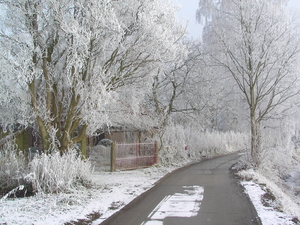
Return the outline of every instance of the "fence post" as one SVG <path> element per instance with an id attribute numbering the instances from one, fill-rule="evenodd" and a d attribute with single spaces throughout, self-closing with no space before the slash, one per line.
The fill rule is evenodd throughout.
<path id="1" fill-rule="evenodd" d="M 112 142 L 111 147 L 111 172 L 115 172 L 116 170 L 116 165 L 115 150 L 115 142 Z"/>
<path id="2" fill-rule="evenodd" d="M 138 157 L 139 159 L 139 144 L 140 143 L 136 142 L 136 146 L 135 159 L 135 165 L 136 163 L 135 167 L 138 168 L 139 168 Z"/>
<path id="3" fill-rule="evenodd" d="M 155 160 L 155 164 L 159 163 L 158 162 L 158 144 L 156 140 L 154 143 L 154 148 Z"/>

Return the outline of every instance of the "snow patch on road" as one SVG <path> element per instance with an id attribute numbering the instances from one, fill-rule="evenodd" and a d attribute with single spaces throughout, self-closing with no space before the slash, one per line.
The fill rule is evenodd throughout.
<path id="1" fill-rule="evenodd" d="M 163 224 L 163 220 L 167 217 L 192 217 L 197 215 L 200 209 L 201 202 L 203 199 L 204 188 L 200 186 L 183 186 L 184 193 L 174 193 L 176 194 L 166 196 L 149 215 L 148 217 L 150 220 L 142 223 L 141 225 L 151 225 L 155 224 L 156 225 Z"/>

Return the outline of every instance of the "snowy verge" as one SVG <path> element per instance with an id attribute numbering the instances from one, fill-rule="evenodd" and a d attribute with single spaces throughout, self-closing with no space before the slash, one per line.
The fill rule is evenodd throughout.
<path id="1" fill-rule="evenodd" d="M 71 193 L 45 194 L 38 194 L 35 196 L 25 198 L 7 199 L 0 201 L 0 225 L 36 225 L 49 224 L 53 225 L 72 224 L 75 220 L 88 221 L 88 224 L 99 224 L 141 194 L 152 187 L 161 178 L 178 167 L 171 167 L 167 168 L 163 167 L 153 166 L 153 167 L 131 171 L 123 171 L 111 173 L 109 172 L 99 172 L 93 174 L 93 180 L 94 184 L 91 189 L 81 188 Z"/>
<path id="2" fill-rule="evenodd" d="M 40 225 L 44 224 L 59 225 L 63 224 L 68 225 L 76 224 L 77 221 L 82 221 L 82 224 L 91 224 L 98 225 L 140 195 L 154 186 L 156 182 L 167 174 L 184 165 L 179 165 L 171 167 L 153 166 L 149 168 L 129 171 L 121 171 L 112 173 L 108 172 L 98 172 L 93 174 L 93 185 L 91 189 L 84 188 L 80 188 L 75 191 L 66 194 L 62 193 L 54 194 L 38 194 L 35 196 L 25 198 L 7 199 L 0 201 L 0 225 Z M 261 218 L 263 225 L 289 225 L 296 224 L 292 221 L 300 214 L 300 206 L 298 205 L 275 184 L 262 175 L 252 170 L 239 171 L 239 176 L 246 181 L 241 182 L 254 205 L 260 218 Z M 265 204 L 262 203 L 262 198 L 266 193 L 270 195 Z M 274 198 L 269 192 L 274 195 Z"/>
<path id="3" fill-rule="evenodd" d="M 241 182 L 245 190 L 252 202 L 261 220 L 263 225 L 290 225 L 299 224 L 300 212 L 300 206 L 276 184 L 258 172 L 257 172 L 252 169 L 239 171 L 238 174 L 244 181 Z"/>

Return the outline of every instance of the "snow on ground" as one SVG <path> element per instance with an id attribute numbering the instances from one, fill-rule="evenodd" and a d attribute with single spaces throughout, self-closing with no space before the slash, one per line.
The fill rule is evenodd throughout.
<path id="1" fill-rule="evenodd" d="M 281 212 L 276 211 L 271 207 L 267 207 L 262 204 L 261 200 L 261 196 L 262 196 L 267 192 L 263 191 L 259 185 L 253 182 L 242 182 L 243 187 L 244 186 L 245 190 L 252 202 L 257 212 L 257 213 L 261 220 L 263 225 L 293 225 L 296 223 L 292 222 L 293 217 Z"/>
<path id="2" fill-rule="evenodd" d="M 33 197 L 13 199 L 0 200 L 0 225 L 40 225 L 44 224 L 55 225 L 63 225 L 61 224 L 71 225 L 70 221 L 82 220 L 86 220 L 90 222 L 81 224 L 92 224 L 97 225 L 116 212 L 135 198 L 150 188 L 162 177 L 177 168 L 175 167 L 166 168 L 162 167 L 154 166 L 149 168 L 129 171 L 123 171 L 111 173 L 109 172 L 98 172 L 93 175 L 94 185 L 92 189 L 87 189 L 83 188 L 67 194 L 39 194 Z M 255 182 L 251 181 L 243 181 L 242 184 L 253 203 L 262 221 L 263 225 L 285 225 L 296 224 L 291 221 L 294 215 L 300 212 L 300 206 L 294 203 L 283 193 L 278 190 L 276 186 L 261 176 L 248 171 Z M 261 201 L 261 197 L 266 192 L 259 184 L 263 183 L 272 191 L 280 202 L 284 205 L 283 210 L 291 215 L 289 215 L 275 210 L 271 207 L 264 206 Z"/>
<path id="3" fill-rule="evenodd" d="M 150 188 L 163 176 L 175 169 L 175 167 L 166 168 L 153 166 L 154 167 L 130 171 L 123 171 L 111 173 L 109 172 L 98 172 L 93 175 L 94 188 L 90 189 L 82 188 L 68 194 L 39 194 L 35 196 L 24 198 L 0 200 L 0 224 L 3 225 L 40 225 L 44 224 L 59 225 L 79 219 L 87 219 L 93 216 L 100 217 L 92 224 L 99 224 L 111 215 L 138 196 Z"/>
<path id="4" fill-rule="evenodd" d="M 300 207 L 295 199 L 286 193 L 277 185 L 273 182 L 261 174 L 250 169 L 251 170 L 242 171 L 238 174 L 243 178 L 251 181 L 242 181 L 241 183 L 244 187 L 246 192 L 251 200 L 261 220 L 263 225 L 289 225 L 300 224 Z"/>

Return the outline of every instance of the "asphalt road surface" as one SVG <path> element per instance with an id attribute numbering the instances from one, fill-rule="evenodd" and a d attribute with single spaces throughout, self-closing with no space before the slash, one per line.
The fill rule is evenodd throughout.
<path id="1" fill-rule="evenodd" d="M 238 179 L 230 169 L 233 164 L 236 163 L 240 156 L 236 154 L 229 155 L 203 161 L 178 170 L 163 178 L 158 184 L 126 206 L 120 211 L 101 223 L 101 225 L 244 225 L 261 224 L 257 216 L 255 209 L 240 185 Z"/>

